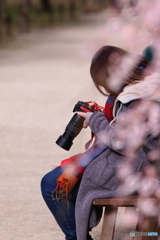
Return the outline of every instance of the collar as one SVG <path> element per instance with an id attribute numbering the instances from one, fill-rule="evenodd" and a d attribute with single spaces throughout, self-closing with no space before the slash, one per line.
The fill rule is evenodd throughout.
<path id="1" fill-rule="evenodd" d="M 124 104 L 137 99 L 147 99 L 154 100 L 160 102 L 160 74 L 156 73 L 153 74 L 146 77 L 142 80 L 137 82 L 138 83 L 128 85 L 124 88 L 123 92 L 118 95 L 117 99 Z"/>
<path id="2" fill-rule="evenodd" d="M 134 100 L 141 99 L 146 99 L 155 101 L 160 102 L 160 74 L 156 73 L 153 74 L 146 77 L 142 80 L 141 81 L 137 81 L 137 83 L 128 85 L 124 88 L 123 92 L 118 95 L 114 103 L 113 112 L 113 116 L 116 117 L 117 117 L 120 111 L 121 111 L 122 105 L 130 102 Z"/>

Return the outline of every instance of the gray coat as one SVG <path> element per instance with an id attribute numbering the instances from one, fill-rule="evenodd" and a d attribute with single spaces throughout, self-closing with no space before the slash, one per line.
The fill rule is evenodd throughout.
<path id="1" fill-rule="evenodd" d="M 98 112 L 94 112 L 89 119 L 89 125 L 92 131 L 101 141 L 109 147 L 93 161 L 89 165 L 86 169 L 83 175 L 76 203 L 76 218 L 77 240 L 87 240 L 87 234 L 88 228 L 92 228 L 98 224 L 102 213 L 101 208 L 92 206 L 92 201 L 96 198 L 108 198 L 118 195 L 120 187 L 119 186 L 120 179 L 117 173 L 117 167 L 121 167 L 121 163 L 124 163 L 126 160 L 121 151 L 114 146 L 114 142 L 116 138 L 116 134 L 118 123 L 110 125 L 105 116 L 104 113 Z M 149 163 L 146 157 L 145 151 L 141 147 L 137 152 L 133 164 L 133 172 L 137 172 L 142 171 L 145 166 Z M 131 109 L 134 102 L 123 104 L 121 109 L 121 113 L 126 113 Z M 149 148 L 152 149 L 153 145 L 153 141 L 152 137 L 148 137 L 144 144 Z M 101 132 L 103 131 L 108 136 L 106 140 L 101 138 Z"/>

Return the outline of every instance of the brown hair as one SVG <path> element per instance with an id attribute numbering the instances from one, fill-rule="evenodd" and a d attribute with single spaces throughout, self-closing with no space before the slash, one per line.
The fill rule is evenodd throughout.
<path id="1" fill-rule="evenodd" d="M 90 69 L 91 76 L 96 87 L 99 91 L 101 93 L 106 96 L 110 93 L 113 94 L 117 94 L 122 91 L 123 87 L 128 84 L 132 83 L 136 83 L 137 80 L 141 80 L 143 77 L 143 69 L 141 68 L 146 68 L 148 64 L 148 61 L 143 56 L 139 55 L 135 55 L 128 52 L 127 51 L 117 47 L 113 46 L 103 46 L 97 51 L 93 57 L 91 64 Z M 107 81 L 109 78 L 112 72 L 116 71 L 115 70 L 119 65 L 122 60 L 123 56 L 124 58 L 126 56 L 137 56 L 138 58 L 138 64 L 136 61 L 136 63 L 132 65 L 131 69 L 128 70 L 128 75 L 126 78 L 124 75 L 124 78 L 121 83 L 121 90 L 118 91 L 114 89 L 111 89 L 107 83 Z"/>

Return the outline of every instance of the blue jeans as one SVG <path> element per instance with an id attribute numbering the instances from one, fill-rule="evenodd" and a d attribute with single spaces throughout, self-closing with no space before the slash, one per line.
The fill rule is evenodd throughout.
<path id="1" fill-rule="evenodd" d="M 75 215 L 75 205 L 77 194 L 79 189 L 80 181 L 78 182 L 74 188 L 68 195 L 68 200 L 67 202 L 66 198 L 58 200 L 58 201 L 52 199 L 52 193 L 56 186 L 56 179 L 60 176 L 62 172 L 62 168 L 57 167 L 53 170 L 45 175 L 42 179 L 41 183 L 41 187 L 42 195 L 49 209 L 53 215 L 59 226 L 65 235 L 66 236 L 65 240 L 77 240 L 76 234 Z M 93 239 L 89 236 L 88 234 L 88 239 Z"/>

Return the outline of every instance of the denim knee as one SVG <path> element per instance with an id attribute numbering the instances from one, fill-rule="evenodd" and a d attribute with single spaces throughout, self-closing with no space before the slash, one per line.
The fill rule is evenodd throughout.
<path id="1" fill-rule="evenodd" d="M 41 181 L 41 191 L 44 198 L 46 196 L 51 197 L 51 195 L 56 186 L 57 182 L 56 183 L 57 178 L 61 175 L 62 171 L 61 169 L 57 167 L 58 168 L 56 168 L 49 172 L 45 175 L 43 177 Z"/>
<path id="2" fill-rule="evenodd" d="M 47 174 L 42 178 L 41 183 L 41 192 L 43 197 L 47 196 L 49 194 L 51 197 L 50 193 L 51 195 L 51 188 L 52 190 L 51 184 L 48 180 L 48 174 Z"/>

